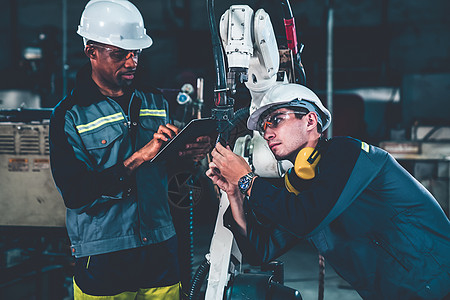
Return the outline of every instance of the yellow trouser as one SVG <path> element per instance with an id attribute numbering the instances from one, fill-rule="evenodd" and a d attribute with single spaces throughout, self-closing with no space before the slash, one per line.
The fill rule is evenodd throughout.
<path id="1" fill-rule="evenodd" d="M 142 300 L 180 300 L 181 283 L 177 283 L 171 286 L 150 288 L 146 289 L 140 289 L 135 292 L 123 292 L 119 294 L 111 296 L 93 296 L 83 293 L 80 288 L 76 285 L 75 280 L 73 280 L 74 292 L 74 300 L 127 300 L 131 299 Z"/>

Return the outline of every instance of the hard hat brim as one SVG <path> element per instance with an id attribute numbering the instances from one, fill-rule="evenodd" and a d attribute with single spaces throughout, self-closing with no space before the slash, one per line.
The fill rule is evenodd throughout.
<path id="1" fill-rule="evenodd" d="M 143 36 L 138 40 L 134 39 L 123 39 L 119 41 L 112 41 L 111 39 L 84 33 L 80 33 L 80 29 L 76 32 L 81 36 L 87 41 L 92 41 L 104 44 L 118 47 L 125 50 L 130 50 L 145 49 L 150 47 L 154 43 L 151 37 L 147 35 Z"/>

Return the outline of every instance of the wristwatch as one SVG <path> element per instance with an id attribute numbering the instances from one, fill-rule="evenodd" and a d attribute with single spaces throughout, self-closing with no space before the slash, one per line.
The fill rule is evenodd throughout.
<path id="1" fill-rule="evenodd" d="M 242 194 L 247 195 L 247 191 L 249 190 L 251 186 L 252 180 L 256 175 L 255 173 L 251 172 L 249 172 L 249 173 L 243 176 L 239 179 L 238 184 L 239 189 Z"/>

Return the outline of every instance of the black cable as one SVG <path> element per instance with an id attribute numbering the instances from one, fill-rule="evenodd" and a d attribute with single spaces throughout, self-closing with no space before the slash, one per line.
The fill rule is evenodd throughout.
<path id="1" fill-rule="evenodd" d="M 215 66 L 216 70 L 215 101 L 215 105 L 218 106 L 227 105 L 227 97 L 221 97 L 226 95 L 226 91 L 227 87 L 226 82 L 226 76 L 225 63 L 223 51 L 216 26 L 215 16 L 214 9 L 214 0 L 207 0 L 207 8 L 208 18 L 211 35 L 211 39 L 213 51 Z"/>
<path id="2" fill-rule="evenodd" d="M 191 286 L 189 291 L 188 300 L 194 300 L 199 299 L 199 295 L 201 287 L 209 271 L 210 267 L 210 265 L 207 259 L 206 258 L 198 268 L 191 282 Z"/>
<path id="3" fill-rule="evenodd" d="M 233 108 L 234 100 L 227 95 L 228 91 L 227 87 L 226 78 L 224 55 L 216 25 L 214 10 L 214 0 L 207 0 L 207 6 L 209 25 L 210 27 L 212 44 L 216 70 L 216 83 L 214 93 L 214 102 L 216 107 L 212 109 L 212 118 L 217 120 L 217 127 L 218 135 L 217 142 L 219 142 L 225 146 L 228 140 L 229 134 L 226 128 L 233 117 Z"/>

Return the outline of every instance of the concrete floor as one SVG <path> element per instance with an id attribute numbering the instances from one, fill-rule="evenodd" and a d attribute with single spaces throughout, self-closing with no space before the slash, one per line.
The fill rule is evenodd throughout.
<path id="1" fill-rule="evenodd" d="M 318 280 L 319 274 L 318 255 L 314 248 L 307 242 L 302 242 L 278 259 L 284 264 L 284 273 L 285 285 L 298 290 L 304 300 L 313 300 L 318 299 Z M 325 280 L 324 299 L 329 300 L 358 300 L 362 299 L 355 290 L 352 289 L 349 284 L 339 277 L 330 266 L 327 266 L 325 261 Z M 204 257 L 209 251 L 214 225 L 199 225 L 194 228 L 194 272 L 198 266 L 204 259 Z"/>

